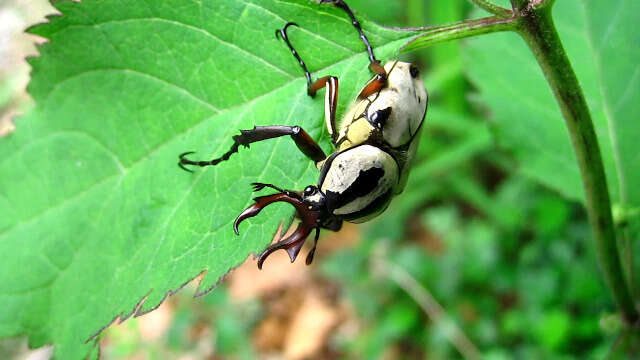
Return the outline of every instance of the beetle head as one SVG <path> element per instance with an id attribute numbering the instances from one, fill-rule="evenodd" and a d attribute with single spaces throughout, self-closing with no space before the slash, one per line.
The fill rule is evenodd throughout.
<path id="1" fill-rule="evenodd" d="M 266 187 L 273 188 L 279 192 L 273 194 L 254 198 L 255 203 L 243 211 L 236 219 L 234 223 L 234 231 L 239 235 L 238 228 L 239 224 L 246 219 L 258 215 L 262 209 L 271 204 L 277 202 L 287 202 L 294 206 L 296 210 L 296 216 L 300 221 L 295 231 L 285 239 L 281 239 L 277 242 L 266 248 L 258 257 L 258 267 L 261 268 L 263 263 L 270 254 L 277 250 L 282 249 L 286 250 L 292 262 L 294 262 L 304 243 L 309 234 L 315 229 L 316 231 L 315 239 L 316 243 L 319 235 L 319 229 L 322 227 L 332 229 L 336 228 L 336 221 L 332 219 L 326 219 L 326 213 L 325 196 L 317 187 L 312 185 L 308 186 L 301 192 L 284 190 L 270 184 L 254 183 L 254 189 L 258 191 Z M 306 262 L 308 265 L 312 262 L 315 249 L 315 242 L 314 246 L 307 257 Z"/>

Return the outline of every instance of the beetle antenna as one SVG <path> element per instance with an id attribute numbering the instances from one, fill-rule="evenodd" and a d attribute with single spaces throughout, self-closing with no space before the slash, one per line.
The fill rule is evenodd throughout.
<path id="1" fill-rule="evenodd" d="M 254 182 L 255 183 L 251 183 L 254 192 L 260 191 L 266 187 L 271 188 L 281 193 L 287 193 L 288 191 L 282 189 L 276 186 L 271 184 Z"/>

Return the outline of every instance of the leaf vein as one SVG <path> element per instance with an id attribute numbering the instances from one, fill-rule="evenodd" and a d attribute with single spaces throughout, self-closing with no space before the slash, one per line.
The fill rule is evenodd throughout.
<path id="1" fill-rule="evenodd" d="M 335 42 L 325 37 L 323 37 L 302 27 L 299 27 L 300 30 L 318 39 L 320 39 L 344 50 L 351 54 L 357 53 L 353 50 Z M 256 8 L 261 9 L 270 14 L 285 22 L 289 22 L 288 21 L 272 11 L 264 7 L 258 5 L 254 3 L 247 3 L 248 6 L 252 6 Z"/>
<path id="2" fill-rule="evenodd" d="M 290 78 L 294 78 L 294 75 L 254 53 L 235 44 L 222 39 L 215 35 L 211 32 L 203 28 L 199 28 L 195 26 L 174 20 L 157 17 L 139 17 L 137 18 L 130 18 L 126 19 L 110 20 L 98 23 L 90 24 L 78 24 L 69 26 L 66 28 L 79 27 L 101 27 L 108 24 L 125 24 L 131 22 L 147 21 L 152 22 L 156 21 L 171 24 L 177 26 L 186 28 L 190 30 L 198 32 L 228 47 L 236 50 L 260 62 L 276 71 Z"/>
<path id="3" fill-rule="evenodd" d="M 67 82 L 85 75 L 102 72 L 119 72 L 135 74 L 144 77 L 157 81 L 174 89 L 175 89 L 212 110 L 218 112 L 221 110 L 212 104 L 198 97 L 184 88 L 154 75 L 136 70 L 125 68 L 111 68 L 105 67 L 103 68 L 98 68 L 81 71 L 60 81 L 55 84 L 45 99 L 45 102 L 58 87 Z"/>

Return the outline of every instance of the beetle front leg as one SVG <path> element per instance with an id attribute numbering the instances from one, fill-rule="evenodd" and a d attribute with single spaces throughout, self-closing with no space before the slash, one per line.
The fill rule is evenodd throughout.
<path id="1" fill-rule="evenodd" d="M 324 152 L 311 136 L 299 126 L 285 126 L 276 125 L 272 126 L 256 126 L 250 130 L 240 130 L 241 134 L 233 136 L 234 143 L 228 151 L 220 157 L 207 161 L 193 161 L 186 158 L 186 156 L 195 152 L 186 152 L 179 155 L 180 160 L 178 164 L 182 169 L 192 172 L 188 169 L 183 165 L 193 165 L 202 167 L 216 165 L 221 162 L 228 160 L 230 156 L 238 151 L 240 145 L 248 148 L 250 144 L 256 142 L 288 135 L 291 136 L 299 150 L 316 163 L 325 159 L 326 156 Z"/>

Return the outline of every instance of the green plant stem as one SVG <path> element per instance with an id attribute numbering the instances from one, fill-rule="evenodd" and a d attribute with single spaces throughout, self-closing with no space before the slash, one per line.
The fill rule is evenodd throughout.
<path id="1" fill-rule="evenodd" d="M 488 12 L 495 15 L 499 17 L 506 18 L 511 16 L 512 12 L 507 9 L 501 7 L 490 2 L 486 0 L 470 0 L 472 3 Z"/>
<path id="2" fill-rule="evenodd" d="M 630 325 L 638 322 L 639 315 L 626 284 L 621 265 L 605 173 L 598 142 L 591 117 L 581 88 L 557 33 L 552 19 L 550 1 L 542 1 L 512 0 L 516 14 L 521 20 L 518 30 L 533 52 L 550 86 L 564 116 L 571 138 L 581 172 L 586 199 L 586 207 L 594 235 L 597 254 L 604 274 L 625 322 Z"/>
<path id="3" fill-rule="evenodd" d="M 473 20 L 467 20 L 446 25 L 433 27 L 402 29 L 400 30 L 415 31 L 422 31 L 422 33 L 411 40 L 400 50 L 401 52 L 412 51 L 430 46 L 442 42 L 484 34 L 503 31 L 516 30 L 518 19 L 514 17 L 505 18 L 494 16 Z"/>

